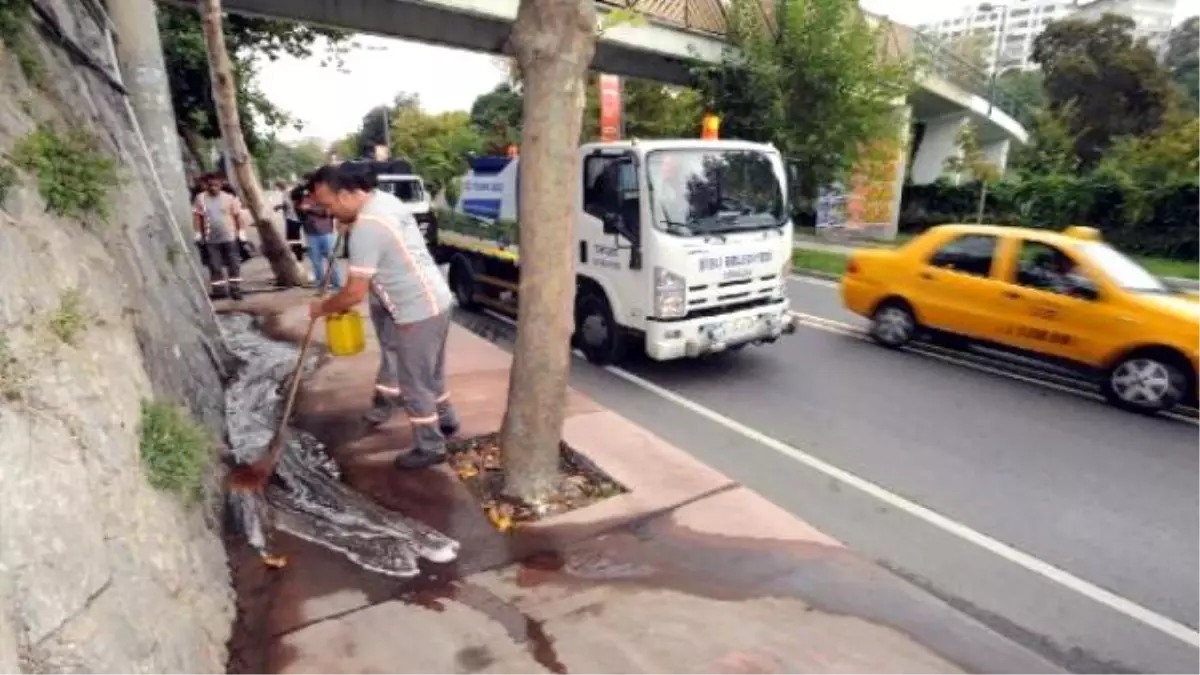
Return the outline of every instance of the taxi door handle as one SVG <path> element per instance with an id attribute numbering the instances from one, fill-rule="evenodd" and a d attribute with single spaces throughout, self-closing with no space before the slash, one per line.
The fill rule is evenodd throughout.
<path id="1" fill-rule="evenodd" d="M 1004 297 L 1011 299 L 1020 299 L 1021 295 L 1014 291 L 1009 290 L 1003 292 Z"/>
<path id="2" fill-rule="evenodd" d="M 919 275 L 921 279 L 927 280 L 931 281 L 936 279 L 931 273 L 927 272 L 923 272 Z"/>

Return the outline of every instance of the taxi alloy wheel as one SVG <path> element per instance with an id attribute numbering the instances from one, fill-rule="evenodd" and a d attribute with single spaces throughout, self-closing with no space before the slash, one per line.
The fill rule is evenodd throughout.
<path id="1" fill-rule="evenodd" d="M 881 304 L 872 316 L 872 323 L 870 333 L 873 339 L 880 344 L 892 348 L 899 348 L 913 340 L 917 332 L 917 322 L 907 303 L 899 300 L 890 300 Z"/>
<path id="2" fill-rule="evenodd" d="M 1120 407 L 1141 412 L 1155 412 L 1169 409 L 1175 406 L 1186 392 L 1187 378 L 1185 373 L 1174 360 L 1157 354 L 1136 354 L 1117 363 L 1108 374 L 1104 386 L 1106 397 Z"/>

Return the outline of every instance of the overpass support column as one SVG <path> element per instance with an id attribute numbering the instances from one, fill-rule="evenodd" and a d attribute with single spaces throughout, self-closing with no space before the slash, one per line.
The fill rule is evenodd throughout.
<path id="1" fill-rule="evenodd" d="M 135 112 L 137 123 L 149 149 L 153 166 L 161 181 L 178 222 L 190 234 L 191 212 L 181 150 L 157 21 L 155 0 L 120 0 L 106 4 L 115 28 L 115 46 L 121 74 Z"/>
<path id="2" fill-rule="evenodd" d="M 986 162 L 990 164 L 996 168 L 999 175 L 1003 176 L 1005 172 L 1011 143 L 1009 139 L 1003 139 L 982 144 L 980 149 L 984 156 Z"/>
<path id="3" fill-rule="evenodd" d="M 961 152 L 957 137 L 969 119 L 967 113 L 954 113 L 940 117 L 924 120 L 925 130 L 919 146 L 913 159 L 911 170 L 911 183 L 919 185 L 933 183 L 944 174 L 946 160 Z"/>

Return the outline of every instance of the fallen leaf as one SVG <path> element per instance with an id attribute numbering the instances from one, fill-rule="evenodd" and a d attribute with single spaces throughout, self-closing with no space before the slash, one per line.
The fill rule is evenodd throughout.
<path id="1" fill-rule="evenodd" d="M 263 555 L 262 560 L 263 564 L 272 569 L 281 569 L 287 566 L 288 562 L 288 558 L 284 556 Z"/>

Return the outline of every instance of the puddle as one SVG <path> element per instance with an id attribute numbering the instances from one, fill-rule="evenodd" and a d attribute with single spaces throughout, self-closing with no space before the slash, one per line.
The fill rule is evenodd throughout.
<path id="1" fill-rule="evenodd" d="M 270 532 L 275 528 L 338 553 L 364 569 L 397 578 L 410 578 L 419 574 L 418 559 L 423 558 L 436 563 L 447 563 L 457 558 L 459 542 L 423 524 L 386 509 L 343 484 L 336 464 L 315 437 L 293 427 L 289 432 L 285 449 L 274 476 L 261 496 L 251 493 L 230 493 L 231 515 L 251 546 L 260 552 L 270 551 Z M 243 365 L 226 392 L 227 431 L 232 454 L 239 464 L 250 464 L 260 457 L 268 446 L 281 413 L 283 385 L 295 363 L 297 346 L 265 338 L 252 315 L 234 314 L 219 317 L 232 349 Z M 304 365 L 305 377 L 313 371 L 318 357 L 313 354 Z"/>

